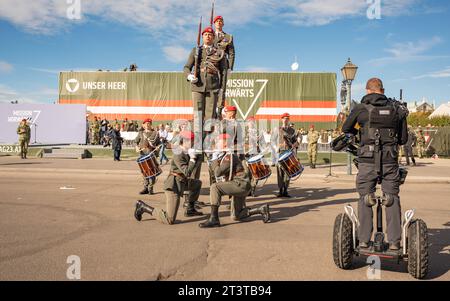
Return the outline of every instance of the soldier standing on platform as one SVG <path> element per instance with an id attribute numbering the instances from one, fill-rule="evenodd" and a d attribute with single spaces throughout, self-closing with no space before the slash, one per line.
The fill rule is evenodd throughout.
<path id="1" fill-rule="evenodd" d="M 19 142 L 21 159 L 27 159 L 26 154 L 27 156 L 28 146 L 30 141 L 31 135 L 31 130 L 27 123 L 27 119 L 22 119 L 22 120 L 20 124 L 17 129 L 17 133 L 19 136 Z"/>
<path id="2" fill-rule="evenodd" d="M 227 70 L 227 64 L 224 51 L 214 46 L 214 32 L 211 27 L 207 27 L 202 31 L 203 45 L 200 45 L 200 40 L 198 37 L 198 46 L 192 50 L 184 67 L 184 72 L 188 80 L 191 84 L 192 95 L 194 107 L 194 113 L 195 119 L 200 119 L 201 123 L 197 122 L 193 129 L 200 130 L 201 134 L 198 139 L 201 140 L 203 150 L 203 140 L 206 136 L 206 131 L 211 132 L 212 128 L 206 129 L 203 128 L 206 120 L 217 118 L 217 111 L 219 94 L 219 90 L 223 89 L 224 80 Z M 201 163 L 203 160 L 203 155 L 199 155 L 198 162 L 196 167 L 193 172 L 193 176 L 199 180 L 201 169 Z M 199 125 L 202 129 L 196 129 Z"/>

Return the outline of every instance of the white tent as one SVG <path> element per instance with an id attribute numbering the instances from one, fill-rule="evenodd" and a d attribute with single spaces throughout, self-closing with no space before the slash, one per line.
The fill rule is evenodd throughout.
<path id="1" fill-rule="evenodd" d="M 450 102 L 443 104 L 438 107 L 429 117 L 430 119 L 435 117 L 442 116 L 450 116 Z"/>

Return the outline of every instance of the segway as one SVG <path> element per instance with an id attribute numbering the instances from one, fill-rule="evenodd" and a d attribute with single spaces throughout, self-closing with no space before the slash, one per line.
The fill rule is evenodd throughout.
<path id="1" fill-rule="evenodd" d="M 383 220 L 382 209 L 383 198 L 377 195 L 376 200 L 376 221 L 377 231 L 374 235 L 373 241 L 369 241 L 368 248 L 360 248 L 357 233 L 359 225 L 359 221 L 352 206 L 349 204 L 344 207 L 345 213 L 339 214 L 335 220 L 333 234 L 333 258 L 336 265 L 342 269 L 347 269 L 351 268 L 353 256 L 379 256 L 380 259 L 396 261 L 398 263 L 403 260 L 407 262 L 407 268 L 409 273 L 415 278 L 422 279 L 427 275 L 429 263 L 428 256 L 428 236 L 427 227 L 424 221 L 420 219 L 414 219 L 415 209 L 407 210 L 404 215 L 404 220 L 402 226 L 402 235 L 401 239 L 402 245 L 399 250 L 390 250 L 389 245 L 385 240 L 382 224 Z M 403 183 L 407 173 L 405 169 L 400 169 L 402 179 L 401 184 Z"/>
<path id="2" fill-rule="evenodd" d="M 382 223 L 383 222 L 382 209 L 383 198 L 376 195 L 376 211 L 377 231 L 374 235 L 374 240 L 370 241 L 367 248 L 361 248 L 359 245 L 357 230 L 359 226 L 359 221 L 352 206 L 349 204 L 344 207 L 345 213 L 339 214 L 335 220 L 333 234 L 333 258 L 336 265 L 342 269 L 347 269 L 351 268 L 353 256 L 370 256 L 377 255 L 380 259 L 391 260 L 398 262 L 406 260 L 408 272 L 415 278 L 422 279 L 427 275 L 429 265 L 428 252 L 428 233 L 426 223 L 420 219 L 414 219 L 415 209 L 407 210 L 404 215 L 404 220 L 402 225 L 401 248 L 398 250 L 390 250 L 389 245 L 385 240 Z M 331 147 L 336 151 L 345 151 L 351 153 L 356 156 L 358 147 L 354 139 L 343 134 L 332 141 Z M 400 186 L 405 182 L 407 174 L 407 170 L 400 167 Z M 354 163 L 358 169 L 358 162 L 355 158 Z"/>

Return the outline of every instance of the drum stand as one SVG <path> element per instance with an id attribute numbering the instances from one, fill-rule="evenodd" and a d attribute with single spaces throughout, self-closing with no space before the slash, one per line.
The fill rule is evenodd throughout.
<path id="1" fill-rule="evenodd" d="M 333 177 L 337 178 L 338 177 L 337 175 L 332 173 L 332 155 L 333 151 L 331 147 L 331 143 L 330 145 L 330 153 L 329 160 L 330 158 L 329 167 L 329 171 L 328 175 L 325 176 L 325 178 Z"/>

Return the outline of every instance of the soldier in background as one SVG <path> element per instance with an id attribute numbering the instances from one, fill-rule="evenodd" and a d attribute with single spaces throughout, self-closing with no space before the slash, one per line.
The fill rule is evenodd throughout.
<path id="1" fill-rule="evenodd" d="M 413 150 L 416 144 L 417 139 L 415 134 L 411 127 L 412 126 L 408 126 L 408 139 L 406 143 L 403 147 L 404 147 L 404 151 L 406 160 L 406 163 L 409 167 L 410 163 L 410 157 L 414 166 L 416 166 L 415 157 L 414 159 L 414 154 Z"/>
<path id="2" fill-rule="evenodd" d="M 423 158 L 425 154 L 425 149 L 426 141 L 425 137 L 421 128 L 419 128 L 417 136 L 417 153 L 419 158 Z"/>
<path id="3" fill-rule="evenodd" d="M 127 118 L 125 118 L 122 124 L 122 130 L 123 132 L 127 132 L 129 131 L 129 127 L 130 125 Z"/>
<path id="4" fill-rule="evenodd" d="M 30 141 L 31 135 L 31 130 L 28 124 L 27 123 L 27 119 L 23 118 L 17 129 L 17 133 L 19 137 L 18 141 L 19 141 L 21 159 L 27 159 L 26 154 L 27 156 L 28 146 Z"/>
<path id="5" fill-rule="evenodd" d="M 312 124 L 311 123 L 307 136 L 308 144 L 307 153 L 308 151 L 308 156 L 311 168 L 314 169 L 316 168 L 317 152 L 318 147 L 317 143 L 319 139 L 319 133 L 314 129 L 314 125 Z"/>
<path id="6" fill-rule="evenodd" d="M 160 143 L 159 135 L 157 131 L 153 129 L 152 124 L 152 120 L 149 118 L 143 121 L 143 128 L 139 132 L 135 140 L 136 146 L 136 151 L 142 156 L 148 155 L 156 149 Z M 143 176 L 143 186 L 144 186 L 143 190 L 138 193 L 143 194 L 154 194 L 153 188 L 156 181 L 155 177 L 152 177 L 151 180 Z"/>
<path id="7" fill-rule="evenodd" d="M 100 142 L 100 123 L 97 117 L 95 115 L 94 120 L 91 125 L 91 144 L 96 145 L 98 145 Z"/>

